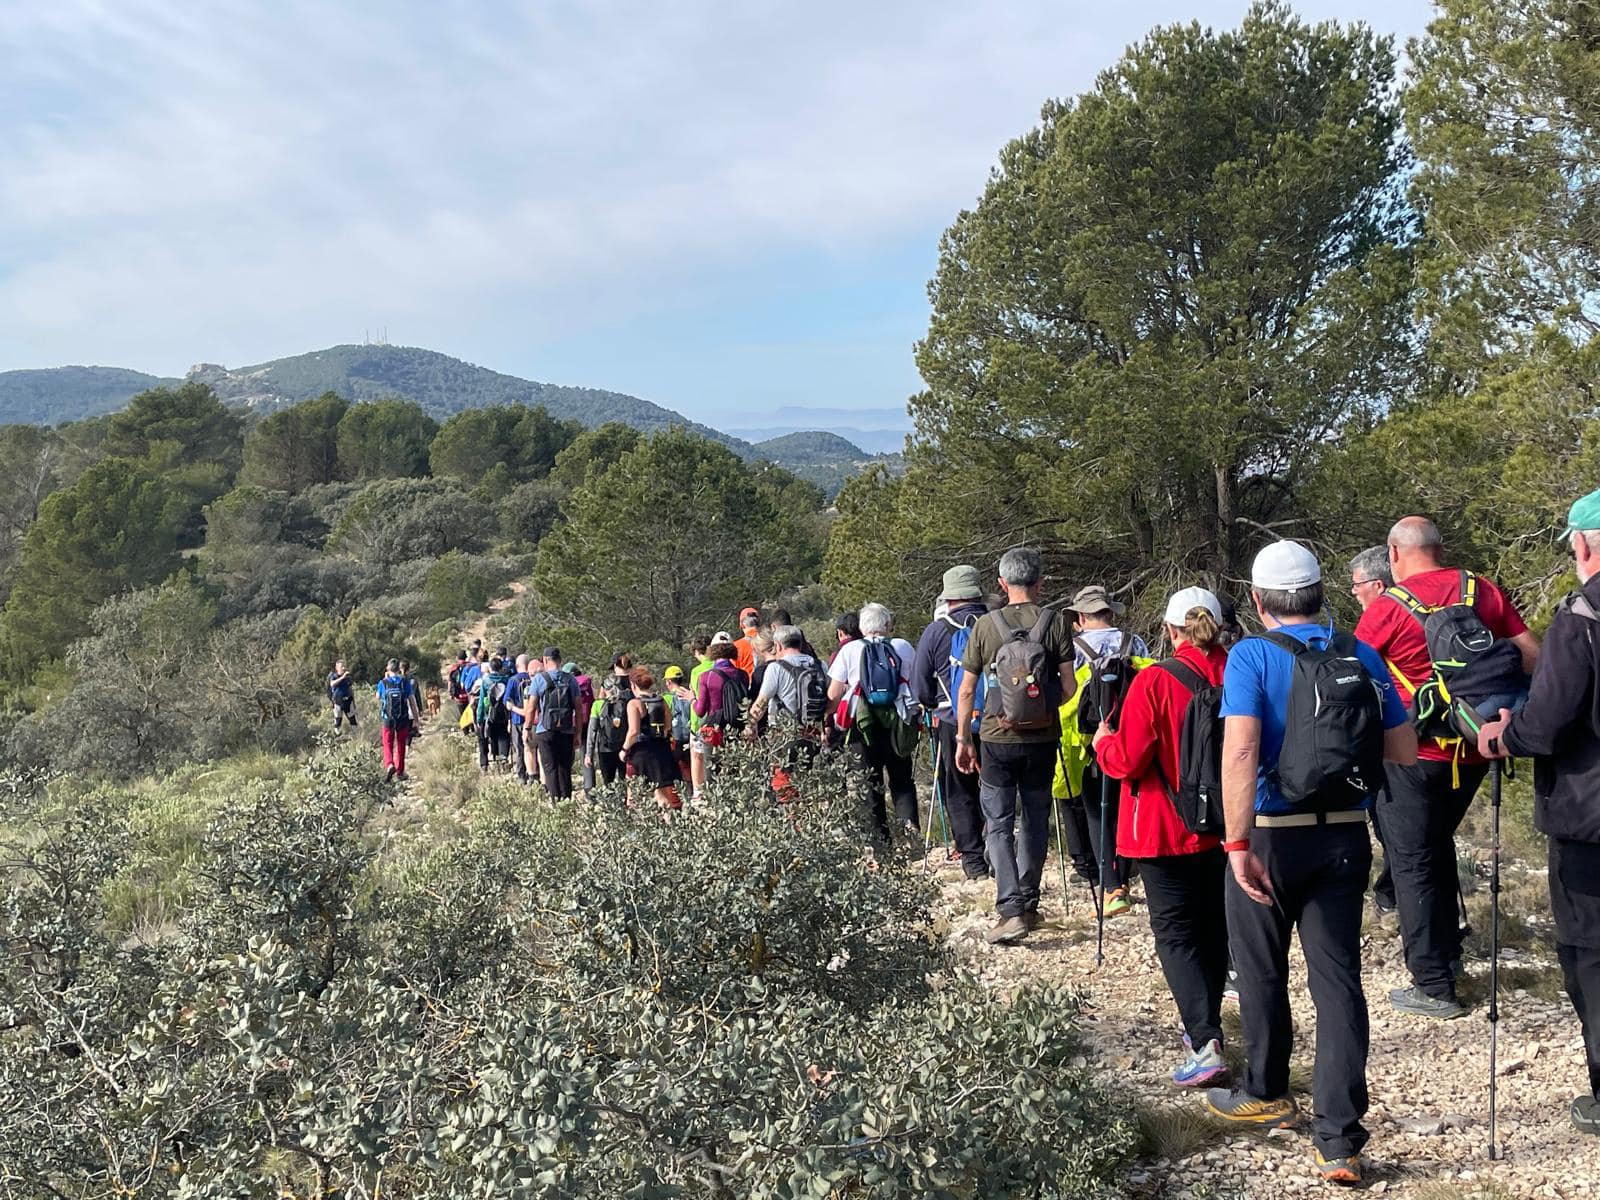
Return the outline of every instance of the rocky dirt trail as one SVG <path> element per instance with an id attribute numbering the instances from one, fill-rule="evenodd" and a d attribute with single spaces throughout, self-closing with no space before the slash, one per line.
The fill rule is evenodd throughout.
<path id="1" fill-rule="evenodd" d="M 1389 1009 L 1387 990 L 1407 983 L 1396 928 L 1369 913 L 1363 973 L 1372 1022 L 1367 1192 L 1428 1200 L 1511 1197 L 1584 1197 L 1600 1195 L 1600 1140 L 1578 1135 L 1568 1122 L 1568 1105 L 1584 1078 L 1580 1028 L 1560 990 L 1558 969 L 1527 950 L 1511 949 L 1502 960 L 1502 1017 L 1500 1025 L 1499 1127 L 1503 1161 L 1487 1161 L 1487 953 L 1469 954 L 1462 996 L 1473 1006 L 1467 1016 L 1447 1023 L 1403 1016 Z M 1047 980 L 1071 987 L 1082 994 L 1085 1053 L 1109 1085 L 1130 1093 L 1169 1148 L 1169 1156 L 1144 1163 L 1129 1179 L 1130 1194 L 1145 1197 L 1201 1196 L 1263 1198 L 1328 1190 L 1314 1174 L 1310 1142 L 1303 1128 L 1264 1135 L 1227 1133 L 1193 1118 L 1200 1098 L 1170 1084 L 1169 1074 L 1182 1055 L 1180 1026 L 1162 977 L 1143 904 L 1107 923 L 1104 964 L 1094 967 L 1094 910 L 1087 889 L 1072 878 L 1064 917 L 1056 861 L 1049 862 L 1042 911 L 1048 924 L 1019 947 L 991 948 L 982 939 L 992 919 L 992 885 L 968 882 L 937 848 L 932 857 L 950 916 L 952 942 L 988 985 L 1003 989 L 1027 980 Z M 1292 986 L 1297 1035 L 1292 1081 L 1304 1116 L 1308 1111 L 1314 1016 L 1297 948 Z M 1544 880 L 1531 872 L 1511 889 L 1515 900 L 1536 913 Z M 1238 1054 L 1236 1005 L 1227 1004 L 1223 1020 Z"/>

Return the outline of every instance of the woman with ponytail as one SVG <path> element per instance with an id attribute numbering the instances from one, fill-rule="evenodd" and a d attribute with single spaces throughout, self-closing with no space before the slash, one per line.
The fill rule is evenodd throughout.
<path id="1" fill-rule="evenodd" d="M 1226 861 L 1219 836 L 1191 832 L 1172 801 L 1180 770 L 1181 733 L 1189 700 L 1197 688 L 1221 685 L 1227 654 L 1221 643 L 1222 608 L 1213 592 L 1191 586 L 1172 595 L 1165 612 L 1166 631 L 1174 649 L 1173 657 L 1139 672 L 1129 686 L 1116 731 L 1102 724 L 1093 741 L 1099 762 L 1108 775 L 1122 780 L 1116 852 L 1138 861 L 1159 958 L 1185 1030 L 1186 1058 L 1172 1075 L 1175 1085 L 1193 1087 L 1218 1083 L 1229 1071 L 1222 1054 L 1221 1002 L 1229 962 L 1223 895 Z"/>

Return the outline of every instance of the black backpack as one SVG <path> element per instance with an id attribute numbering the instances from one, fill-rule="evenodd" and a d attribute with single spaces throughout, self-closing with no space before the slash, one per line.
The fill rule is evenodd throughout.
<path id="1" fill-rule="evenodd" d="M 1130 638 L 1124 633 L 1119 633 L 1119 640 L 1115 651 L 1099 653 L 1082 637 L 1075 637 L 1074 642 L 1088 658 L 1089 675 L 1084 684 L 1077 711 L 1078 733 L 1092 738 L 1103 720 L 1114 725 L 1129 684 L 1136 673 L 1129 652 Z"/>
<path id="2" fill-rule="evenodd" d="M 572 732 L 575 716 L 573 695 L 576 685 L 560 671 L 545 671 L 543 675 L 546 685 L 545 690 L 538 696 L 540 722 L 547 732 Z"/>
<path id="3" fill-rule="evenodd" d="M 643 711 L 643 719 L 641 723 L 641 737 L 646 740 L 668 740 L 668 724 L 665 700 L 659 696 L 639 697 Z"/>
<path id="4" fill-rule="evenodd" d="M 1483 623 L 1475 608 L 1478 580 L 1471 572 L 1461 570 L 1457 601 L 1436 607 L 1424 605 L 1401 584 L 1383 593 L 1402 605 L 1421 626 L 1431 664 L 1431 677 L 1415 693 L 1411 711 L 1420 736 L 1450 739 L 1460 737 L 1474 743 L 1482 720 L 1476 711 L 1479 704 L 1492 697 L 1526 691 L 1528 684 L 1520 649 L 1510 641 L 1497 638 Z"/>
<path id="5" fill-rule="evenodd" d="M 1294 655 L 1282 748 L 1269 778 L 1289 805 L 1311 813 L 1351 809 L 1374 797 L 1384 785 L 1382 701 L 1379 686 L 1356 655 L 1356 641 L 1348 632 L 1335 631 L 1324 648 L 1310 645 L 1286 633 L 1271 629 L 1260 636 Z"/>
<path id="6" fill-rule="evenodd" d="M 776 664 L 790 676 L 796 689 L 796 705 L 792 714 L 802 726 L 820 725 L 824 720 L 828 707 L 828 679 L 826 673 L 814 659 L 807 665 L 796 664 L 792 659 L 776 659 Z"/>
<path id="7" fill-rule="evenodd" d="M 384 726 L 391 729 L 407 728 L 412 720 L 408 700 L 409 688 L 406 681 L 402 679 L 392 680 L 386 677 L 382 683 L 381 721 Z"/>
<path id="8" fill-rule="evenodd" d="M 1175 811 L 1188 829 L 1197 835 L 1219 835 L 1225 832 L 1221 774 L 1223 727 L 1221 712 L 1222 686 L 1209 683 L 1188 664 L 1174 657 L 1154 665 L 1169 674 L 1191 693 L 1180 726 L 1179 775 L 1176 785 L 1166 778 L 1158 755 L 1154 760 L 1157 773 L 1172 799 Z"/>
<path id="9" fill-rule="evenodd" d="M 631 688 L 619 681 L 603 686 L 599 718 L 600 726 L 597 738 L 598 748 L 603 752 L 619 752 L 626 736 L 628 727 L 627 704 L 633 698 Z"/>
<path id="10" fill-rule="evenodd" d="M 717 672 L 722 680 L 719 707 L 703 717 L 703 724 L 721 728 L 733 728 L 743 723 L 745 703 L 748 697 L 748 686 L 741 671 Z"/>

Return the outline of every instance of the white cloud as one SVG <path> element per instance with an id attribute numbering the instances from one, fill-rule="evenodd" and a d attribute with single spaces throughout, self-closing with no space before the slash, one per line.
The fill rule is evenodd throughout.
<path id="1" fill-rule="evenodd" d="M 0 315 L 0 368 L 92 359 L 173 372 L 198 357 L 235 363 L 345 340 L 385 322 L 425 345 L 483 344 L 482 330 L 590 330 L 637 307 L 666 279 L 679 286 L 782 253 L 850 254 L 922 229 L 934 233 L 978 193 L 999 145 L 1026 127 L 1044 98 L 1080 90 L 1147 26 L 1191 13 L 1169 0 L 1127 9 L 1044 2 L 753 3 L 319 2 L 312 0 L 8 0 L 0 23 Z M 1421 21 L 1422 1 L 1329 3 L 1330 13 Z M 1210 3 L 1216 20 L 1235 21 L 1243 5 Z"/>

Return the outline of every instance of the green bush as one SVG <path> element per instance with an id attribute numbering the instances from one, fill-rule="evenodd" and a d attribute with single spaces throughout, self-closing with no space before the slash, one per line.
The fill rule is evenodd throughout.
<path id="1" fill-rule="evenodd" d="M 390 792 L 366 749 L 320 755 L 300 778 L 240 784 L 194 839 L 156 821 L 183 872 L 182 909 L 159 936 L 129 940 L 108 921 L 104 896 L 149 849 L 152 825 L 126 795 L 92 791 L 66 803 L 22 782 L 1 790 L 0 846 L 7 873 L 0 915 L 8 945 L 29 948 L 0 962 L 0 1179 L 62 1194 L 218 1197 L 752 1197 L 1104 1196 L 1139 1134 L 1069 1063 L 1076 1052 L 1071 998 L 1028 989 L 1005 1004 L 955 967 L 930 916 L 931 887 L 917 872 L 873 862 L 828 770 L 779 810 L 752 783 L 759 760 L 750 754 L 721 780 L 718 801 L 670 821 L 619 807 L 535 804 L 511 786 L 486 789 L 468 823 L 429 839 L 393 835 Z"/>

